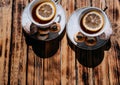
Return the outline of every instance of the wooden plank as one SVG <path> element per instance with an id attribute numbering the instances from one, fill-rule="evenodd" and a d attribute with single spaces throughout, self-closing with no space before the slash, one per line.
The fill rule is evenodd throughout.
<path id="1" fill-rule="evenodd" d="M 48 42 L 41 42 L 35 41 L 35 43 L 32 44 L 32 49 L 30 45 L 29 50 L 28 54 L 29 52 L 28 56 L 29 55 L 28 57 L 28 73 L 29 71 L 28 78 L 28 84 L 33 85 L 35 84 L 40 85 L 44 85 L 42 84 L 49 85 L 47 84 L 51 85 L 56 84 L 54 85 L 59 85 L 60 83 L 60 68 L 61 70 L 60 65 L 60 47 L 58 50 L 56 54 L 50 57 L 49 58 L 49 54 L 46 53 L 50 53 L 50 49 L 51 51 L 52 49 L 58 47 L 56 46 L 52 46 L 55 45 L 57 43 L 58 43 L 59 46 L 59 44 L 60 43 L 56 42 L 53 41 L 55 40 Z M 31 62 L 32 62 L 32 66 L 30 65 L 29 64 Z M 36 42 L 37 44 L 39 44 L 35 46 Z M 30 57 L 29 56 L 32 56 L 32 58 Z M 35 66 L 38 65 L 40 66 Z"/>
<path id="2" fill-rule="evenodd" d="M 99 65 L 93 69 L 93 73 L 94 83 L 96 85 L 109 85 L 110 84 L 109 80 L 110 82 L 109 78 L 108 74 L 109 75 L 108 57 L 107 54 L 108 54 L 107 50 L 106 53 L 104 48 L 101 48 L 98 50 L 99 54 L 98 52 L 99 55 L 95 57 L 98 57 L 100 61 L 101 58 L 103 58 L 100 64 L 101 65 Z M 103 10 L 107 4 L 105 0 L 98 0 L 100 1 L 93 0 L 93 4 L 92 5 L 96 7 L 101 8 Z M 110 44 L 106 44 L 107 46 Z"/>
<path id="3" fill-rule="evenodd" d="M 6 2 L 6 0 L 2 0 L 1 2 L 0 0 L 0 85 L 8 85 L 8 81 L 9 77 L 8 79 L 9 73 L 8 75 L 9 67 L 9 61 L 10 47 L 11 32 L 11 22 L 12 16 L 11 18 L 12 12 L 12 8 L 11 10 L 12 6 L 12 2 L 11 0 L 7 0 Z"/>
<path id="4" fill-rule="evenodd" d="M 28 53 L 28 71 L 27 80 L 27 84 L 31 85 L 32 83 L 32 85 L 36 84 L 37 85 L 44 85 L 42 84 L 49 85 L 47 84 L 52 85 L 60 85 L 60 75 L 61 77 L 60 72 L 61 74 L 60 69 L 61 71 L 60 65 L 61 67 L 60 62 L 61 64 L 60 57 L 60 47 L 57 52 L 58 53 L 54 53 L 56 54 L 50 57 L 49 58 L 49 54 L 45 54 L 47 51 L 48 53 L 50 49 L 55 48 L 58 46 L 54 46 L 54 47 L 52 46 L 56 44 L 55 43 L 54 40 L 50 42 L 39 42 L 34 40 L 32 44 L 32 46 L 29 46 Z M 33 0 L 29 0 L 31 1 Z M 59 46 L 59 43 L 58 44 Z"/>
<path id="5" fill-rule="evenodd" d="M 108 56 L 107 55 L 104 51 L 104 49 L 99 49 L 97 53 L 95 53 L 99 55 L 95 56 L 96 57 L 96 61 L 99 62 L 100 60 L 100 63 L 98 64 L 99 65 L 94 68 L 93 69 L 93 79 L 94 79 L 93 83 L 96 85 L 109 85 L 110 84 L 109 80 L 110 82 L 109 78 L 108 74 L 109 75 L 108 59 Z"/>
<path id="6" fill-rule="evenodd" d="M 60 50 L 59 37 L 55 39 L 47 42 L 41 43 L 43 46 L 44 47 L 40 49 L 44 49 L 42 50 L 44 55 L 43 56 L 43 73 L 44 77 L 43 75 L 44 83 L 44 85 L 60 85 L 61 83 L 61 61 Z"/>
<path id="7" fill-rule="evenodd" d="M 120 49 L 119 50 L 120 46 L 120 40 L 119 42 L 120 38 L 120 32 L 119 34 L 120 30 L 120 24 L 119 26 L 120 21 L 119 18 L 120 18 L 119 14 L 120 12 L 120 8 L 119 10 L 120 5 L 119 2 L 120 4 L 119 0 L 110 0 L 112 1 L 107 0 L 107 1 L 109 8 L 107 11 L 107 13 L 109 16 L 112 23 L 113 29 L 114 33 L 113 31 L 113 36 L 111 38 L 111 48 L 108 54 L 109 59 L 108 63 L 109 61 L 109 75 L 110 79 L 109 77 L 110 81 L 110 84 L 116 85 L 120 84 L 120 78 L 119 80 L 120 73 L 119 69 L 120 65 L 119 61 Z"/>
<path id="8" fill-rule="evenodd" d="M 44 76 L 43 71 L 43 58 L 40 57 L 42 56 L 37 55 L 37 54 L 34 49 L 38 48 L 39 51 L 39 46 L 38 44 L 41 44 L 35 40 L 30 38 L 30 37 L 27 36 L 26 39 L 28 46 L 28 58 L 27 62 L 28 60 L 27 65 L 27 85 L 43 85 L 44 84 L 43 77 Z M 33 0 L 29 0 L 30 2 L 29 3 Z M 37 45 L 38 45 L 38 46 L 34 46 Z"/>
<path id="9" fill-rule="evenodd" d="M 35 72 L 34 71 L 35 67 L 34 63 L 35 65 L 35 57 L 34 53 L 31 46 L 30 48 L 29 46 L 28 53 L 28 58 L 27 62 L 28 60 L 27 67 L 27 84 L 30 85 L 34 85 L 35 81 Z"/>
<path id="10" fill-rule="evenodd" d="M 56 54 L 48 58 L 45 58 L 44 61 L 44 85 L 60 85 L 61 83 L 60 78 L 61 80 L 61 74 L 60 76 L 61 71 L 61 67 L 60 62 L 61 64 L 60 57 L 60 48 L 59 48 Z"/>
<path id="11" fill-rule="evenodd" d="M 43 79 L 44 81 L 43 77 L 44 73 L 43 75 L 43 59 L 39 58 L 41 57 L 36 56 L 35 59 L 35 78 L 34 76 L 35 80 L 35 85 L 43 85 L 44 83 L 44 82 Z M 29 85 L 31 85 L 30 83 Z M 34 84 L 33 83 L 33 85 L 34 85 Z"/>
<path id="12" fill-rule="evenodd" d="M 116 41 L 114 47 L 116 53 L 115 56 L 116 54 L 117 63 L 117 67 L 114 71 L 117 75 L 118 82 L 116 83 L 120 84 L 120 69 L 119 71 L 120 67 L 120 8 L 119 10 L 120 6 L 120 0 L 116 0 L 114 7 L 115 6 L 114 12 L 115 10 L 115 23 L 117 23 L 117 27 L 114 28 L 114 33 L 116 34 Z M 117 30 L 116 32 L 115 30 L 116 28 Z"/>
<path id="13" fill-rule="evenodd" d="M 10 71 L 10 79 L 9 81 L 10 85 L 25 85 L 26 83 L 26 67 L 27 51 L 27 46 L 26 44 L 24 35 L 22 30 L 21 21 L 21 16 L 23 9 L 27 3 L 27 1 L 19 0 L 13 2 L 12 15 L 12 36 L 11 51 L 11 56 L 10 65 L 11 63 L 10 68 L 11 66 Z"/>
<path id="14" fill-rule="evenodd" d="M 91 52 L 76 48 L 76 55 L 75 53 L 77 64 L 76 62 L 77 68 L 77 77 L 78 81 L 77 79 L 77 85 L 93 85 L 92 70 L 92 69 L 88 67 L 92 67 L 88 64 L 91 64 L 91 60 L 90 62 L 91 58 L 90 60 L 89 55 L 91 55 Z M 91 0 L 76 0 L 77 2 L 76 1 L 77 8 L 81 8 L 93 5 L 90 3 L 92 3 Z"/>
<path id="15" fill-rule="evenodd" d="M 60 48 L 59 39 L 57 38 L 54 40 L 43 43 L 44 47 L 43 50 L 45 54 L 43 58 L 43 77 L 44 85 L 60 85 L 61 83 L 61 61 L 60 50 L 61 52 Z"/>
<path id="16" fill-rule="evenodd" d="M 75 61 L 75 53 L 68 44 L 66 34 L 62 40 L 61 45 L 61 84 L 64 85 L 76 85 L 76 75 L 75 72 L 76 74 Z M 62 0 L 61 5 L 62 3 L 62 5 L 66 11 L 66 17 L 68 21 L 71 14 L 72 14 L 75 8 L 74 5 L 75 7 L 75 0 Z"/>
<path id="17" fill-rule="evenodd" d="M 77 50 L 76 53 L 77 63 L 77 67 L 78 71 L 77 72 L 78 76 L 76 77 L 78 77 L 77 84 L 80 85 L 93 85 L 93 79 L 94 81 L 93 76 L 92 67 L 94 67 L 93 62 L 93 60 L 92 60 L 94 56 L 93 55 L 92 53 L 94 52 L 79 49 L 75 49 Z"/>
<path id="18" fill-rule="evenodd" d="M 27 71 L 27 84 L 30 85 L 43 85 L 43 60 L 35 54 L 32 48 L 32 46 L 29 46 L 28 53 L 28 62 L 27 66 L 28 64 Z"/>

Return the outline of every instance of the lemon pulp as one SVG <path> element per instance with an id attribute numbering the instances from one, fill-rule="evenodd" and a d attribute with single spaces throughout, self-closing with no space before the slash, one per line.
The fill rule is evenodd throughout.
<path id="1" fill-rule="evenodd" d="M 85 14 L 82 21 L 83 25 L 85 28 L 85 29 L 93 32 L 98 31 L 103 27 L 104 23 L 103 15 L 100 13 L 96 11 L 90 11 L 90 12 Z"/>
<path id="2" fill-rule="evenodd" d="M 54 2 L 45 2 L 41 4 L 37 7 L 36 11 L 36 15 L 40 20 L 47 21 L 51 20 L 55 15 L 56 9 L 53 3 Z"/>

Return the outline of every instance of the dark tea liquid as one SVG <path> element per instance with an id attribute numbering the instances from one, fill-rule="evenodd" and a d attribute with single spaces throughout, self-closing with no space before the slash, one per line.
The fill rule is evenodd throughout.
<path id="1" fill-rule="evenodd" d="M 40 20 L 36 15 L 36 10 L 39 5 L 45 2 L 42 2 L 33 7 L 32 12 L 32 16 L 35 21 L 41 24 L 45 24 L 50 22 L 54 17 L 50 20 L 46 21 Z"/>

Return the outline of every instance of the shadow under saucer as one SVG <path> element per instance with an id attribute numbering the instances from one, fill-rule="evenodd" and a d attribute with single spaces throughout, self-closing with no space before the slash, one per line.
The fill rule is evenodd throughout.
<path id="1" fill-rule="evenodd" d="M 51 57 L 58 51 L 59 47 L 59 43 L 63 37 L 65 33 L 65 29 L 61 34 L 62 35 L 58 35 L 58 33 L 55 33 L 54 36 L 58 36 L 56 38 L 46 41 L 38 40 L 31 37 L 25 33 L 24 33 L 27 45 L 33 46 L 32 47 L 32 48 L 35 54 L 40 57 L 43 58 L 47 58 Z"/>
<path id="2" fill-rule="evenodd" d="M 104 51 L 109 50 L 111 46 L 110 38 L 108 41 L 105 45 L 95 50 L 89 50 L 81 49 L 74 45 L 69 39 L 68 37 L 68 44 L 70 45 L 71 49 L 73 49 L 75 52 L 75 56 L 79 63 L 84 66 L 86 67 L 93 68 L 97 66 L 103 61 L 104 57 Z"/>

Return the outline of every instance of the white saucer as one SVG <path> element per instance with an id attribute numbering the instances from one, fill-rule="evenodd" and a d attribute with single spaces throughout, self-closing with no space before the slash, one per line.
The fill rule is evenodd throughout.
<path id="1" fill-rule="evenodd" d="M 22 16 L 22 20 L 21 23 L 22 21 L 22 26 L 24 30 L 27 34 L 30 34 L 30 26 L 32 23 L 30 19 L 29 19 L 27 14 L 28 12 L 27 11 L 28 9 L 29 3 L 28 6 L 26 6 L 23 12 Z M 65 28 L 66 22 L 66 16 L 64 15 L 66 15 L 64 10 L 60 4 L 57 4 L 57 10 L 60 10 L 58 11 L 58 15 L 62 16 L 61 17 L 61 20 L 57 23 L 59 23 L 61 27 L 61 30 L 59 31 L 57 36 L 51 38 L 55 38 L 61 34 Z M 57 19 L 56 18 L 55 22 L 59 21 Z M 35 37 L 34 36 L 34 38 L 35 38 Z"/>
<path id="2" fill-rule="evenodd" d="M 85 8 L 80 8 L 82 9 L 77 9 L 71 16 L 67 24 L 66 29 L 67 35 L 68 37 L 74 45 L 82 49 L 88 50 L 92 50 L 102 47 L 104 44 L 105 46 L 105 43 L 109 40 L 103 40 L 98 37 L 97 38 L 97 44 L 93 46 L 88 46 L 83 42 L 84 43 L 79 43 L 75 42 L 74 37 L 74 35 L 78 33 L 79 32 L 81 32 L 80 27 L 78 22 L 79 16 L 80 15 L 82 14 L 82 10 L 83 12 Z M 106 25 L 104 26 L 108 29 L 105 30 L 109 30 L 110 29 L 111 31 L 112 28 L 109 20 L 107 17 L 106 21 Z"/>

